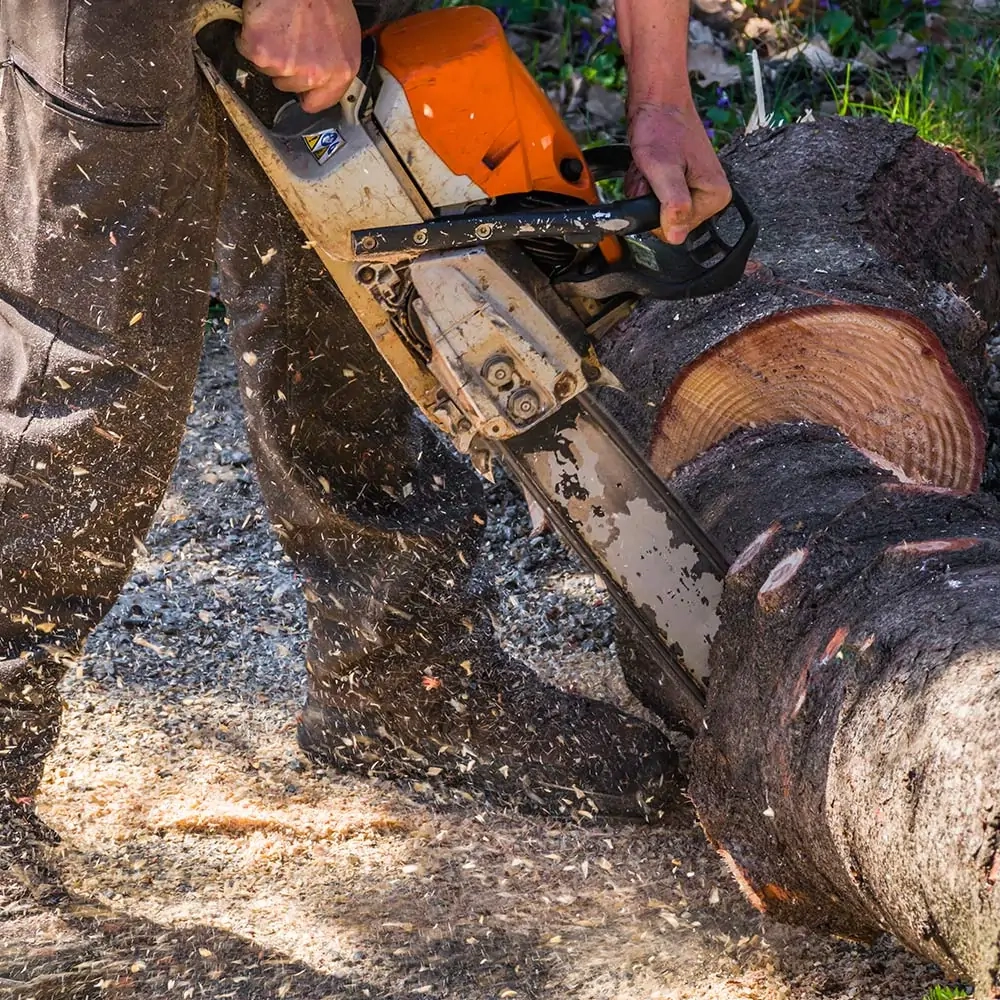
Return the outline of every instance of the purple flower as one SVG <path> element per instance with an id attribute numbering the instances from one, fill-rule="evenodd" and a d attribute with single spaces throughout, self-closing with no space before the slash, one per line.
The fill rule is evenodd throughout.
<path id="1" fill-rule="evenodd" d="M 919 54 L 923 54 L 927 52 L 927 45 L 918 45 L 915 51 Z"/>
<path id="2" fill-rule="evenodd" d="M 590 32 L 585 29 L 581 29 L 577 47 L 578 54 L 585 56 L 589 55 L 593 40 Z"/>
<path id="3" fill-rule="evenodd" d="M 617 27 L 617 21 L 615 16 L 605 16 L 601 18 L 600 30 L 600 34 L 603 39 L 610 41 L 616 39 Z"/>
<path id="4" fill-rule="evenodd" d="M 718 107 L 725 109 L 730 107 L 730 100 L 725 90 L 721 87 L 717 87 L 716 92 L 717 98 L 716 103 Z"/>
<path id="5" fill-rule="evenodd" d="M 714 139 L 715 135 L 715 131 L 712 122 L 708 119 L 703 119 L 703 123 L 705 130 L 707 134 L 710 139 Z"/>
<path id="6" fill-rule="evenodd" d="M 499 5 L 494 8 L 494 12 L 499 20 L 503 23 L 506 24 L 510 11 L 508 7 L 504 5 Z"/>

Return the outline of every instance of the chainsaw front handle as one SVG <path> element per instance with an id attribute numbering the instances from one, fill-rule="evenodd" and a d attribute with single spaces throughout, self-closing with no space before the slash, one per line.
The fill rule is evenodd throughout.
<path id="1" fill-rule="evenodd" d="M 731 205 L 693 230 L 682 245 L 670 245 L 652 236 L 639 240 L 622 239 L 626 253 L 620 262 L 608 263 L 596 249 L 582 263 L 554 279 L 556 285 L 599 300 L 627 292 L 667 299 L 692 298 L 716 293 L 736 283 L 742 276 L 758 232 L 758 223 L 740 193 L 734 187 Z M 352 249 L 359 260 L 373 260 L 470 247 L 520 239 L 558 238 L 582 248 L 595 247 L 608 237 L 626 238 L 650 233 L 660 226 L 660 202 L 653 193 L 611 203 L 502 213 L 439 217 L 416 225 L 363 229 L 352 232 Z M 733 208 L 740 216 L 740 236 L 733 242 L 721 230 L 722 217 Z"/>
<path id="2" fill-rule="evenodd" d="M 243 24 L 243 13 L 242 8 L 225 0 L 207 0 L 196 15 L 193 27 L 193 34 L 197 35 L 201 30 L 211 24 L 221 20 L 232 21 L 239 24 Z"/>
<path id="3" fill-rule="evenodd" d="M 218 73 L 213 74 L 220 79 L 218 83 L 212 77 L 212 64 L 197 42 L 197 34 L 210 25 L 219 21 L 227 21 L 242 25 L 244 19 L 242 7 L 225 0 L 206 0 L 195 17 L 193 25 L 194 46 L 196 59 L 215 89 L 228 88 L 235 99 L 239 100 L 226 81 L 222 80 Z M 339 102 L 339 106 L 346 120 L 353 123 L 357 122 L 367 89 L 364 79 L 367 75 L 365 69 L 370 69 L 374 58 L 366 59 L 363 47 L 362 60 L 362 75 L 354 80 Z M 322 113 L 308 117 L 318 120 L 326 113 Z M 300 118 L 307 114 L 303 112 Z"/>

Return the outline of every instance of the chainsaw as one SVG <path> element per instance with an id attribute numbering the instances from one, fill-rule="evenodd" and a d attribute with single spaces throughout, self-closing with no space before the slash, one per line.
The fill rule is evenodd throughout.
<path id="1" fill-rule="evenodd" d="M 384 359 L 419 410 L 488 479 L 496 461 L 542 509 L 551 525 L 591 570 L 600 575 L 658 675 L 666 697 L 693 726 L 701 722 L 726 558 L 680 500 L 670 492 L 598 400 L 599 387 L 621 387 L 597 356 L 593 344 L 643 297 L 678 299 L 720 292 L 741 278 L 758 226 L 737 192 L 730 208 L 694 231 L 683 246 L 669 246 L 654 235 L 661 209 L 655 195 L 605 202 L 599 183 L 622 178 L 631 160 L 626 146 L 606 146 L 583 152 L 549 101 L 510 47 L 497 17 L 482 7 L 444 8 L 416 14 L 385 26 L 364 40 L 360 72 L 337 107 L 310 115 L 288 96 L 266 124 L 197 42 L 197 33 L 216 20 L 241 21 L 240 7 L 211 0 L 196 19 L 194 53 L 200 69 Z"/>

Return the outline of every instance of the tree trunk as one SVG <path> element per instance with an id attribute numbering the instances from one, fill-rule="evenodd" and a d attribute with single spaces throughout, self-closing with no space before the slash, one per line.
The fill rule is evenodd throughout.
<path id="1" fill-rule="evenodd" d="M 981 409 L 986 378 L 985 338 L 1000 318 L 1000 201 L 953 153 L 921 143 L 909 129 L 874 120 L 828 121 L 752 136 L 724 154 L 734 179 L 761 219 L 762 234 L 751 273 L 738 287 L 714 299 L 643 306 L 602 348 L 604 359 L 629 388 L 618 414 L 650 449 L 652 460 L 731 556 L 705 720 L 695 739 L 690 792 L 705 830 L 754 905 L 775 917 L 863 939 L 886 930 L 952 974 L 974 980 L 978 995 L 1000 998 L 1000 504 L 977 489 L 986 454 Z M 630 685 L 650 707 L 672 717 L 646 664 L 627 663 Z"/>

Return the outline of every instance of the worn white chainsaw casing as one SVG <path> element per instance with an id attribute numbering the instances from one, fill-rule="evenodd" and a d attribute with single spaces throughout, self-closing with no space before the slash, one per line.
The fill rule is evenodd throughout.
<path id="1" fill-rule="evenodd" d="M 715 632 L 724 565 L 713 546 L 587 391 L 594 384 L 617 384 L 589 354 L 584 360 L 557 318 L 539 303 L 516 264 L 478 247 L 366 262 L 354 257 L 351 235 L 355 230 L 418 225 L 443 208 L 459 209 L 486 196 L 469 178 L 455 176 L 421 137 L 402 87 L 380 66 L 381 86 L 371 122 L 358 120 L 367 89 L 357 81 L 338 107 L 321 116 L 305 116 L 293 103 L 267 130 L 196 44 L 196 60 L 224 107 L 395 376 L 428 418 L 485 469 L 491 454 L 500 456 L 547 510 L 567 542 L 606 580 L 614 597 L 645 636 L 650 654 L 667 672 L 685 716 L 699 718 L 708 671 L 708 649 Z M 212 0 L 197 24 L 222 18 L 241 19 L 240 9 Z"/>
<path id="2" fill-rule="evenodd" d="M 483 249 L 424 255 L 413 262 L 408 270 L 419 299 L 415 302 L 433 353 L 427 365 L 469 419 L 476 434 L 486 439 L 511 439 L 547 417 L 555 408 L 588 386 L 581 359 L 549 316 L 512 275 Z M 509 378 L 490 379 L 491 367 L 509 369 Z M 518 411 L 518 401 L 533 401 L 531 413 Z"/>
<path id="3" fill-rule="evenodd" d="M 381 80 L 381 86 L 375 106 L 374 116 L 399 158 L 407 167 L 426 201 L 437 209 L 446 211 L 450 208 L 462 210 L 471 205 L 488 201 L 486 193 L 466 175 L 455 175 L 421 135 L 402 85 L 383 67 L 377 67 Z"/>

